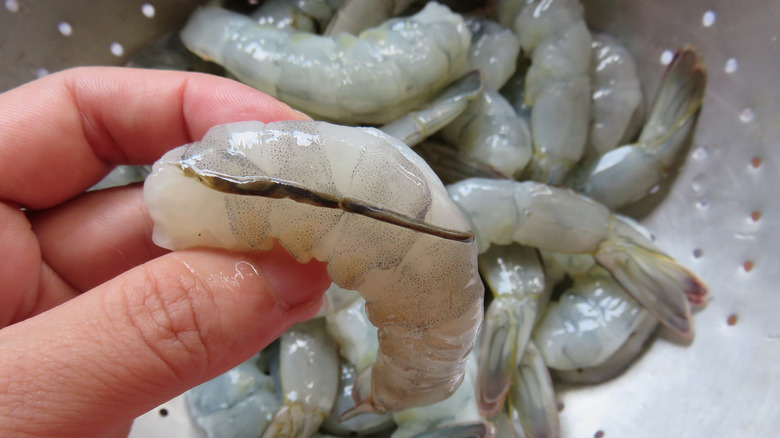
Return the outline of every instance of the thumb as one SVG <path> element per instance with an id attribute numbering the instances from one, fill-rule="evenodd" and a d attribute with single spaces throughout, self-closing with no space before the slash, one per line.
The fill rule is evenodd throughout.
<path id="1" fill-rule="evenodd" d="M 134 418 L 181 393 L 226 371 L 265 347 L 295 322 L 308 318 L 315 312 L 330 281 L 322 263 L 299 264 L 280 248 L 264 254 L 236 254 L 212 250 L 191 250 L 171 253 L 129 271 L 45 313 L 0 330 L 0 435 L 72 436 L 92 436 L 125 430 Z"/>

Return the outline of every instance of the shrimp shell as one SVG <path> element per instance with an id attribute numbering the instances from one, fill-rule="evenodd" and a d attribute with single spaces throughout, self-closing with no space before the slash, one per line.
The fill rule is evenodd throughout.
<path id="1" fill-rule="evenodd" d="M 359 291 L 367 301 L 366 310 L 372 323 L 379 328 L 379 351 L 371 372 L 371 396 L 360 403 L 365 411 L 395 411 L 444 399 L 456 389 L 463 378 L 466 360 L 482 318 L 483 287 L 477 272 L 477 245 L 473 242 L 464 242 L 371 219 L 366 216 L 293 200 L 231 194 L 211 189 L 196 175 L 208 172 L 236 182 L 243 179 L 296 181 L 297 189 L 304 193 L 356 199 L 367 206 L 387 210 L 437 226 L 468 234 L 466 222 L 431 169 L 403 143 L 372 128 L 348 128 L 321 122 L 243 122 L 211 128 L 202 141 L 174 149 L 161 158 L 144 186 L 144 198 L 155 224 L 153 238 L 158 245 L 171 249 L 205 246 L 241 251 L 260 251 L 270 249 L 276 240 L 301 263 L 314 258 L 328 263 L 328 272 L 336 285 Z M 185 176 L 183 169 L 194 170 L 196 177 Z"/>

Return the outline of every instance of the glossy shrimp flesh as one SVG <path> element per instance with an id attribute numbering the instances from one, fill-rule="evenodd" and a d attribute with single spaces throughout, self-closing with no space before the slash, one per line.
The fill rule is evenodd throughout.
<path id="1" fill-rule="evenodd" d="M 382 124 L 397 118 L 420 106 L 447 84 L 467 72 L 470 35 L 460 15 L 453 13 L 446 7 L 432 2 L 414 16 L 390 20 L 357 36 L 344 33 L 328 37 L 302 32 L 292 32 L 267 25 L 259 25 L 249 17 L 215 7 L 207 7 L 196 10 L 180 34 L 188 48 L 200 56 L 220 64 L 241 81 L 275 97 L 321 120 L 357 123 Z"/>
<path id="2" fill-rule="evenodd" d="M 492 244 L 507 244 L 514 241 L 548 251 L 572 254 L 591 254 L 638 301 L 660 321 L 682 336 L 690 337 L 693 333 L 689 301 L 701 305 L 707 294 L 707 288 L 694 274 L 662 252 L 652 242 L 647 232 L 627 217 L 612 214 L 607 207 L 572 191 L 534 182 L 520 182 L 473 178 L 448 186 L 448 192 L 469 219 L 482 253 Z"/>
<path id="3" fill-rule="evenodd" d="M 213 127 L 201 141 L 172 150 L 158 161 L 144 187 L 144 198 L 155 225 L 153 239 L 158 245 L 171 249 L 205 246 L 240 251 L 260 251 L 270 249 L 276 240 L 301 263 L 313 258 L 325 262 L 333 283 L 359 291 L 365 299 L 368 316 L 379 331 L 379 350 L 371 370 L 368 395 L 355 406 L 360 412 L 393 411 L 442 400 L 454 391 L 462 381 L 466 359 L 481 321 L 483 288 L 476 269 L 476 245 L 464 219 L 431 169 L 403 143 L 372 128 L 349 128 L 321 122 L 244 122 Z"/>
<path id="4" fill-rule="evenodd" d="M 704 94 L 706 83 L 706 73 L 695 50 L 689 47 L 679 49 L 665 72 L 649 117 L 636 143 L 619 147 L 587 163 L 569 175 L 566 183 L 576 190 L 613 208 L 638 200 L 647 194 L 666 177 L 695 125 Z"/>
<path id="5" fill-rule="evenodd" d="M 529 169 L 531 179 L 554 184 L 559 184 L 580 159 L 584 150 L 588 132 L 591 91 L 590 67 L 591 55 L 591 35 L 585 23 L 580 0 L 505 0 L 498 3 L 499 19 L 519 36 L 525 53 L 531 57 L 531 65 L 526 76 L 525 97 L 526 103 L 531 106 L 531 127 L 535 153 Z"/>

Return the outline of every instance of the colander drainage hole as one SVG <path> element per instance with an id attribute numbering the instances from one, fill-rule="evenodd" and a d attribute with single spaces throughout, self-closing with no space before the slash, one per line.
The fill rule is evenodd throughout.
<path id="1" fill-rule="evenodd" d="M 161 417 L 167 417 L 169 412 L 168 411 L 167 409 L 163 408 L 161 408 L 158 412 Z"/>
<path id="2" fill-rule="evenodd" d="M 113 55 L 117 57 L 121 57 L 124 53 L 124 49 L 123 47 L 120 43 L 116 42 L 112 42 L 110 46 L 110 51 Z"/>
<path id="3" fill-rule="evenodd" d="M 742 265 L 742 267 L 745 272 L 751 272 L 754 268 L 754 262 L 750 260 L 746 260 Z"/>
<path id="4" fill-rule="evenodd" d="M 738 322 L 738 318 L 736 314 L 731 314 L 727 319 L 727 324 L 730 326 L 735 326 L 737 323 Z"/>
<path id="5" fill-rule="evenodd" d="M 693 257 L 697 259 L 700 259 L 703 255 L 703 251 L 700 249 L 698 248 L 693 250 Z"/>
<path id="6" fill-rule="evenodd" d="M 144 3 L 141 7 L 141 11 L 144 16 L 148 18 L 154 18 L 156 12 L 155 8 L 152 4 L 148 3 Z"/>
<path id="7" fill-rule="evenodd" d="M 750 218 L 752 222 L 757 222 L 761 220 L 762 214 L 760 211 L 756 210 L 752 212 L 751 211 Z"/>
<path id="8" fill-rule="evenodd" d="M 753 169 L 757 169 L 762 165 L 762 161 L 761 157 L 753 157 L 750 161 L 750 167 Z"/>
<path id="9" fill-rule="evenodd" d="M 66 37 L 68 37 L 72 35 L 73 29 L 71 25 L 67 22 L 63 21 L 58 24 L 58 29 L 60 33 L 61 34 Z"/>
<path id="10" fill-rule="evenodd" d="M 599 430 L 594 434 L 594 438 L 603 438 L 605 436 L 605 432 L 603 430 Z"/>

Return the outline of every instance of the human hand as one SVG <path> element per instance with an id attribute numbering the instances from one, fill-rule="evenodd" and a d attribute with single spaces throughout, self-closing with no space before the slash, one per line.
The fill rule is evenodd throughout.
<path id="1" fill-rule="evenodd" d="M 256 353 L 296 322 L 305 319 L 318 309 L 322 293 L 330 283 L 322 263 L 298 264 L 280 248 L 264 254 L 232 254 L 224 251 L 199 249 L 169 253 L 151 243 L 151 223 L 138 186 L 83 193 L 118 164 L 149 164 L 173 147 L 199 139 L 213 125 L 235 121 L 300 119 L 306 117 L 264 94 L 230 80 L 198 74 L 109 68 L 83 68 L 65 71 L 0 94 L 0 255 L 0 412 L 0 435 L 73 436 L 126 435 L 134 418 L 194 386 L 219 375 Z"/>

